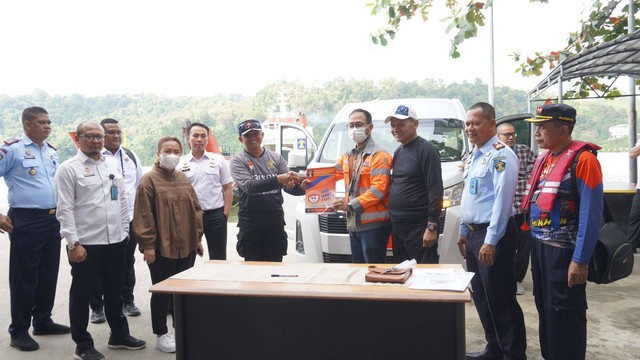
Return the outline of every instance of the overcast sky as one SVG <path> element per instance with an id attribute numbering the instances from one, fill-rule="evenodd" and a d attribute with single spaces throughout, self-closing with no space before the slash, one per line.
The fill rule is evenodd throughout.
<path id="1" fill-rule="evenodd" d="M 369 33 L 374 32 L 386 19 L 372 16 L 366 3 L 374 0 L 253 0 L 210 1 L 121 0 L 101 1 L 73 0 L 22 0 L 0 2 L 0 94 L 19 95 L 41 89 L 50 94 L 68 95 L 74 93 L 86 95 L 153 93 L 170 96 L 204 96 L 233 93 L 252 95 L 267 84 L 280 79 L 320 84 L 338 77 L 376 80 L 391 77 L 404 81 L 422 80 L 426 78 L 441 79 L 447 83 L 480 78 L 487 83 L 489 71 L 487 27 L 480 29 L 481 37 L 467 41 L 461 46 L 462 57 L 454 60 L 448 57 L 449 41 L 444 32 L 446 24 L 439 21 L 445 14 L 442 8 L 435 8 L 431 21 L 426 24 L 419 18 L 403 24 L 396 38 L 386 47 L 371 45 Z M 542 78 L 524 78 L 514 73 L 516 66 L 507 55 L 517 50 L 524 54 L 558 49 L 565 46 L 569 31 L 576 31 L 586 0 L 549 0 L 549 4 L 532 4 L 527 0 L 495 0 L 496 84 L 529 90 Z"/>

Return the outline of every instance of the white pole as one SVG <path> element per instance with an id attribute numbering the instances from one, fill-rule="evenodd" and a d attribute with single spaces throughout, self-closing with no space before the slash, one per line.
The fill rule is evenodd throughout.
<path id="1" fill-rule="evenodd" d="M 489 70 L 488 93 L 488 101 L 491 105 L 495 106 L 495 98 L 494 91 L 495 87 L 494 50 L 494 28 L 493 13 L 494 1 L 491 1 L 489 8 L 488 20 L 489 26 L 489 43 L 490 41 L 489 50 L 489 59 L 490 57 L 489 66 Z"/>

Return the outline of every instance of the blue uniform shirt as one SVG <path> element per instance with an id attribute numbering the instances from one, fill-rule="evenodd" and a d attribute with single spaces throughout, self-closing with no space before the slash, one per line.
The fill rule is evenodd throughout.
<path id="1" fill-rule="evenodd" d="M 0 148 L 0 176 L 4 177 L 5 182 L 8 188 L 8 202 L 10 207 L 16 208 L 49 209 L 56 207 L 56 199 L 54 187 L 54 176 L 59 163 L 58 155 L 55 149 L 45 141 L 41 148 L 27 136 L 23 134 L 22 138 L 5 141 Z"/>
<path id="2" fill-rule="evenodd" d="M 469 229 L 466 224 L 484 224 L 489 223 L 484 243 L 492 245 L 496 245 L 505 233 L 508 220 L 514 213 L 513 205 L 518 177 L 519 162 L 514 152 L 495 136 L 490 139 L 480 148 L 475 148 L 468 158 L 464 172 L 464 189 L 462 199 L 462 209 L 460 235 L 468 235 Z"/>

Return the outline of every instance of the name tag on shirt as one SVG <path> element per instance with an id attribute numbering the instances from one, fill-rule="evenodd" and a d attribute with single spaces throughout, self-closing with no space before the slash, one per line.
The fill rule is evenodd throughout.
<path id="1" fill-rule="evenodd" d="M 469 184 L 469 193 L 472 194 L 477 194 L 478 183 L 478 179 L 474 177 L 470 179 Z"/>

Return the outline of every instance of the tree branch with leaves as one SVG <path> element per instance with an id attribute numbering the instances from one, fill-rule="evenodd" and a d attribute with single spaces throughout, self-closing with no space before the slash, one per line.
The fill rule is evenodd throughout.
<path id="1" fill-rule="evenodd" d="M 514 52 L 511 56 L 514 61 L 520 63 L 515 71 L 523 76 L 541 76 L 545 70 L 552 70 L 564 59 L 601 44 L 624 36 L 628 33 L 629 1 L 615 0 L 606 1 L 594 0 L 587 16 L 580 21 L 580 28 L 575 32 L 569 32 L 566 47 L 548 52 L 537 52 L 524 58 L 520 53 Z M 451 47 L 448 54 L 453 58 L 460 57 L 459 45 L 466 40 L 477 36 L 479 27 L 485 26 L 485 13 L 492 4 L 491 0 L 484 2 L 475 1 L 463 2 L 452 0 L 437 1 L 431 0 L 377 0 L 369 5 L 372 9 L 372 15 L 387 13 L 387 25 L 371 36 L 372 43 L 386 46 L 393 39 L 400 28 L 401 23 L 420 16 L 424 21 L 428 21 L 434 3 L 443 4 L 451 14 L 444 18 L 449 24 L 446 31 L 451 37 Z M 606 83 L 607 77 L 586 77 L 575 83 L 565 94 L 565 98 L 585 98 L 595 90 L 613 96 L 620 95 L 619 90 Z M 640 6 L 640 0 L 634 0 L 634 16 Z M 548 0 L 528 0 L 532 2 L 548 3 Z"/>

